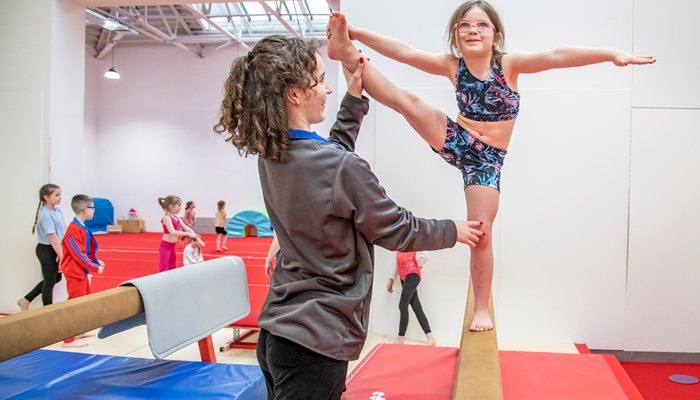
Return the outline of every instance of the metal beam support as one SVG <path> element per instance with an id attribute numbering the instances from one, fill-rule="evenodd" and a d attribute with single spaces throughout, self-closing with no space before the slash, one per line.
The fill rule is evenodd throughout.
<path id="1" fill-rule="evenodd" d="M 120 39 L 124 36 L 124 32 L 120 32 L 116 34 L 112 40 L 108 42 L 106 46 L 101 50 L 99 52 L 96 57 L 96 59 L 100 60 L 106 56 L 116 45 Z"/>
<path id="2" fill-rule="evenodd" d="M 168 37 L 167 35 L 156 28 L 147 23 L 140 15 L 135 15 L 122 10 L 130 19 L 136 22 L 138 26 L 145 29 L 160 39 L 164 43 L 171 44 L 176 47 L 197 58 L 201 58 L 201 55 L 199 55 L 183 44 L 176 41 L 172 38 Z"/>
<path id="3" fill-rule="evenodd" d="M 165 17 L 161 8 L 162 7 L 158 5 L 156 7 L 165 26 L 168 32 L 168 36 L 169 36 L 172 38 L 176 37 L 175 36 L 172 31 L 166 18 Z"/>
<path id="4" fill-rule="evenodd" d="M 268 11 L 270 14 L 274 15 L 277 20 L 293 35 L 298 37 L 299 33 L 295 31 L 293 27 L 282 18 L 279 12 L 271 7 L 263 0 L 258 0 L 258 3 L 262 5 L 264 9 Z"/>
<path id="5" fill-rule="evenodd" d="M 244 43 L 240 41 L 234 34 L 225 29 L 205 15 L 200 12 L 190 5 L 184 7 L 196 17 L 200 18 L 204 20 L 217 30 L 226 36 L 231 40 L 236 42 L 247 49 L 250 49 L 250 47 Z"/>
<path id="6" fill-rule="evenodd" d="M 185 30 L 188 35 L 192 35 L 192 32 L 189 26 L 185 20 L 174 5 L 169 5 L 169 6 L 175 17 L 183 27 L 184 31 Z"/>

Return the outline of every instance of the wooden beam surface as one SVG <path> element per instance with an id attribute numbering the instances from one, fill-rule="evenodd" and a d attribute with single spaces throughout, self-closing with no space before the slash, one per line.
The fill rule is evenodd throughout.
<path id="1" fill-rule="evenodd" d="M 497 340 L 495 325 L 495 316 L 492 296 L 489 300 L 489 310 L 491 318 L 494 323 L 494 329 L 486 332 L 472 332 L 468 330 L 474 315 L 474 295 L 470 278 L 468 295 L 457 367 L 457 372 L 453 400 L 502 400 L 503 398 Z"/>
<path id="2" fill-rule="evenodd" d="M 63 340 L 103 326 L 138 314 L 144 311 L 143 301 L 137 289 L 132 286 L 124 286 L 81 297 L 8 316 L 0 319 L 0 362 L 41 348 Z"/>

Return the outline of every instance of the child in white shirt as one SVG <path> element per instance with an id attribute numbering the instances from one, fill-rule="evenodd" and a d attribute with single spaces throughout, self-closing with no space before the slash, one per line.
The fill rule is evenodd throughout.
<path id="1" fill-rule="evenodd" d="M 205 243 L 201 239 L 199 234 L 194 238 L 190 237 L 188 245 L 185 248 L 183 252 L 183 265 L 187 265 L 192 264 L 204 262 L 201 247 L 205 247 Z"/>

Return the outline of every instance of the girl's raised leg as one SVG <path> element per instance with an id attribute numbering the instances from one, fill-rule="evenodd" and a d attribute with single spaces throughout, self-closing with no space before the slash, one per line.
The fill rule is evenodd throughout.
<path id="1" fill-rule="evenodd" d="M 437 150 L 441 150 L 444 146 L 447 124 L 447 118 L 443 112 L 425 102 L 412 93 L 396 87 L 368 62 L 363 73 L 363 87 L 371 97 L 380 103 L 400 113 L 406 120 L 430 146 Z M 327 51 L 329 58 L 340 61 L 346 68 L 352 72 L 356 69 L 361 56 L 350 39 L 346 19 L 342 13 L 335 12 L 331 15 L 328 27 L 329 42 Z"/>

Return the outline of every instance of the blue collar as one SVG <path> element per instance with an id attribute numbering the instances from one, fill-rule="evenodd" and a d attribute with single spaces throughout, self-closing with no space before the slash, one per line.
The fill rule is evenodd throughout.
<path id="1" fill-rule="evenodd" d="M 288 129 L 290 139 L 295 140 L 305 140 L 303 139 L 318 141 L 328 143 L 328 140 L 320 136 L 314 132 L 304 130 L 294 129 Z"/>
<path id="2" fill-rule="evenodd" d="M 87 231 L 89 231 L 89 229 L 82 223 L 76 218 L 74 217 L 72 222 L 76 224 L 82 228 L 83 229 Z"/>
<path id="3" fill-rule="evenodd" d="M 91 244 L 94 239 L 95 243 L 95 248 L 93 253 L 96 253 L 98 249 L 98 245 L 95 239 L 93 234 L 87 226 L 81 223 L 75 216 L 72 222 L 74 223 L 84 230 L 85 230 L 86 234 L 86 244 L 85 242 L 86 250 L 86 254 L 89 255 L 91 254 Z"/>
<path id="4" fill-rule="evenodd" d="M 311 140 L 326 143 L 331 143 L 344 150 L 344 147 L 338 143 L 330 141 L 320 136 L 314 132 L 304 130 L 294 129 L 289 129 L 288 132 L 291 140 Z"/>

